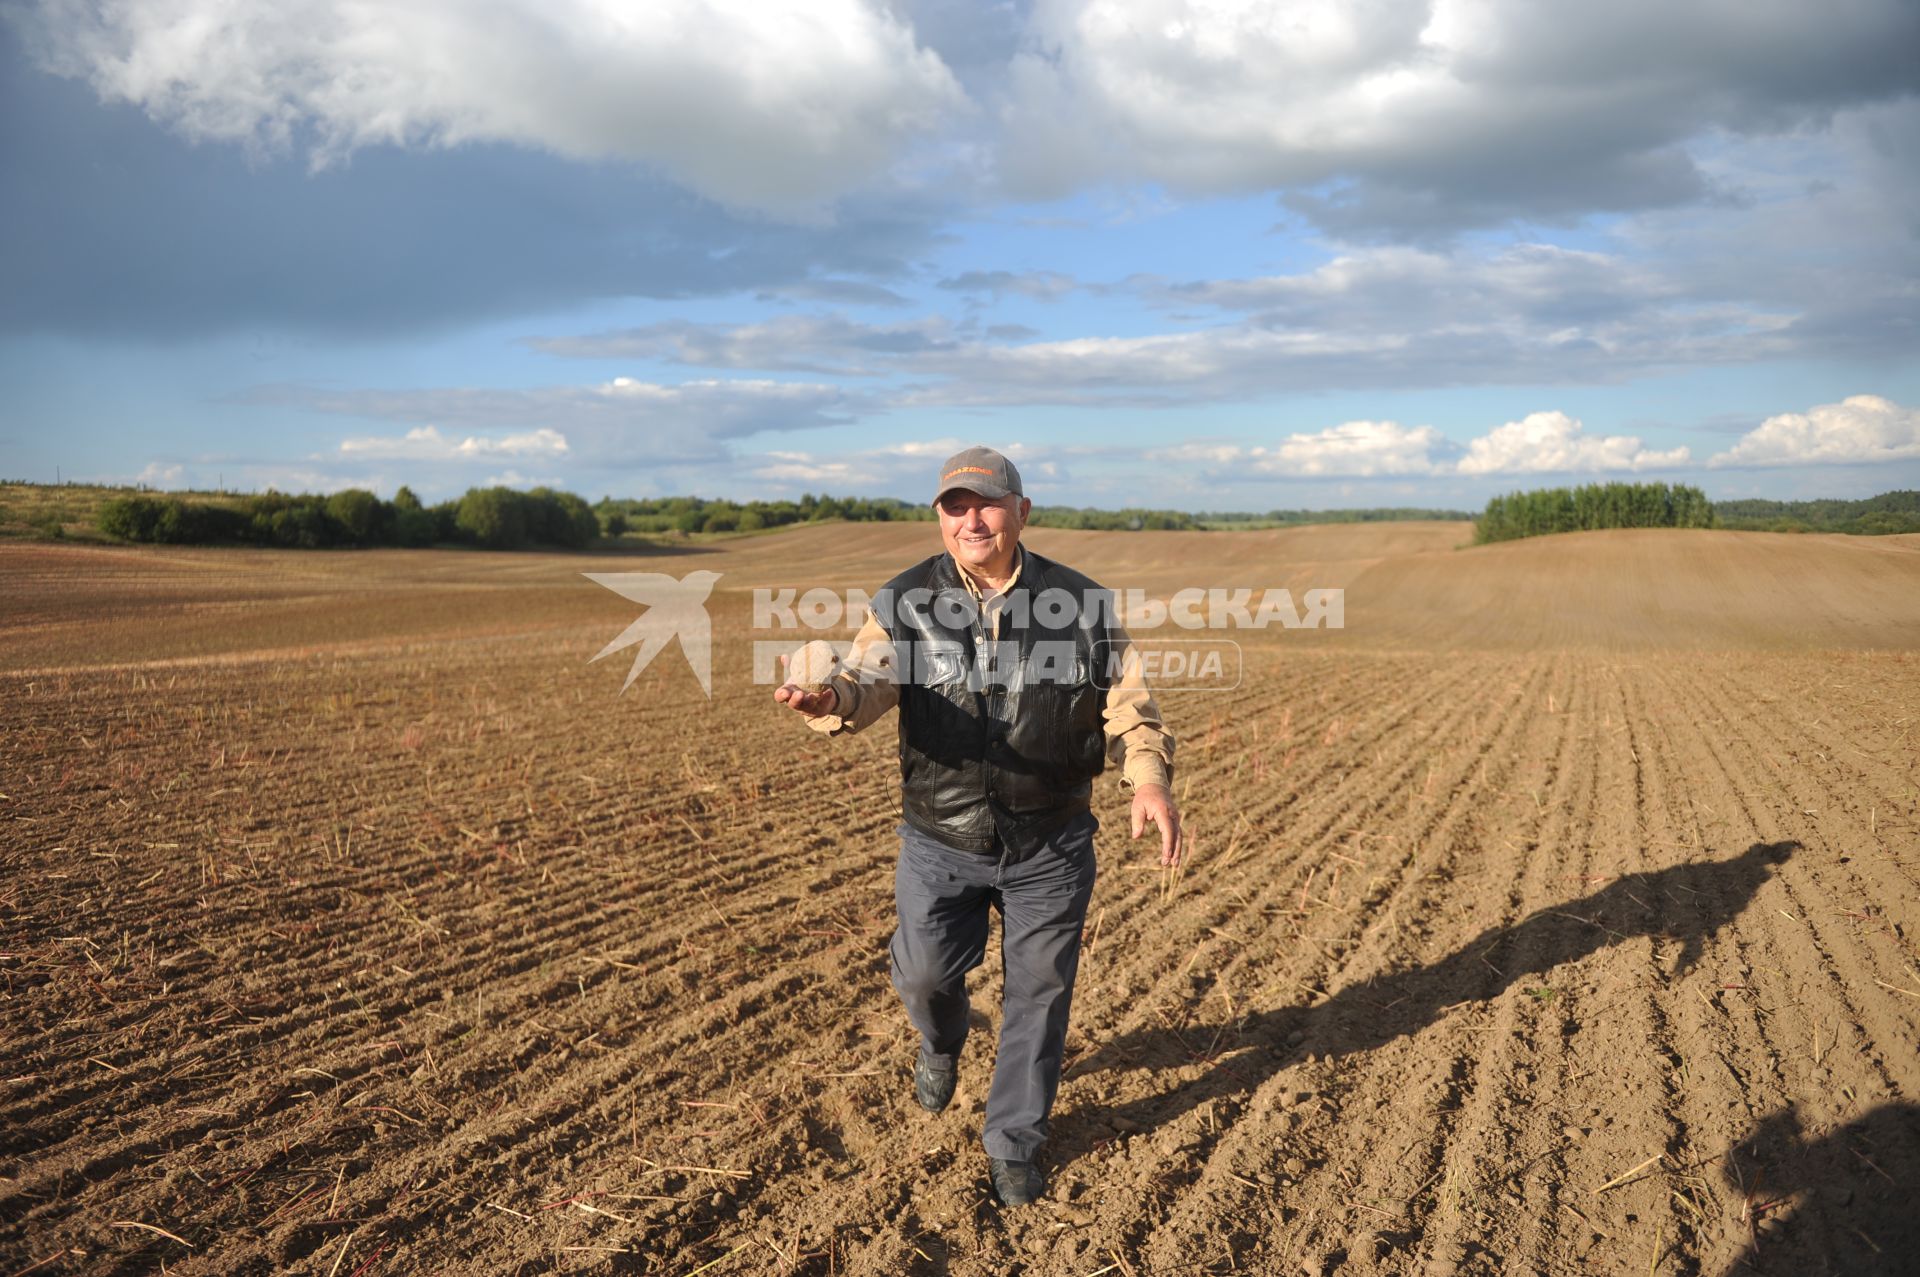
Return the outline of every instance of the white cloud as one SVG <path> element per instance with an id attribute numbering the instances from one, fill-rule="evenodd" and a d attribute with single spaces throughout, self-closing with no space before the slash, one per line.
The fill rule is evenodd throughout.
<path id="1" fill-rule="evenodd" d="M 1194 193 L 1308 188 L 1343 180 L 1347 188 L 1306 192 L 1295 206 L 1329 224 L 1452 227 L 1513 215 L 1574 216 L 1598 208 L 1653 207 L 1698 199 L 1710 185 L 1682 147 L 1710 131 L 1756 134 L 1825 119 L 1834 108 L 1911 92 L 1911 68 L 1905 54 L 1920 38 L 1914 7 L 1902 0 L 1837 0 L 1829 7 L 1784 0 L 1632 0 L 1578 7 L 1506 0 L 1037 0 L 1024 52 L 1013 60 L 1001 110 L 1005 177 L 1022 194 L 1055 194 L 1102 179 L 1147 180 Z"/>
<path id="2" fill-rule="evenodd" d="M 1470 442 L 1456 469 L 1462 475 L 1480 475 L 1638 471 L 1684 466 L 1691 455 L 1686 446 L 1664 451 L 1648 450 L 1637 436 L 1585 436 L 1582 423 L 1559 411 L 1534 412 L 1517 422 L 1507 423 Z"/>
<path id="3" fill-rule="evenodd" d="M 834 493 L 850 493 L 868 491 L 909 491 L 915 486 L 911 480 L 930 472 L 936 462 L 928 459 L 930 452 L 916 455 L 903 446 L 855 453 L 822 454 L 803 450 L 773 450 L 743 460 L 742 469 L 766 491 L 792 487 Z M 941 440 L 935 450 L 947 456 L 965 446 L 952 440 Z"/>
<path id="4" fill-rule="evenodd" d="M 325 165 L 367 146 L 509 143 L 582 159 L 639 161 L 712 198 L 750 208 L 801 215 L 882 173 L 906 143 L 966 109 L 966 97 L 945 65 L 881 4 L 852 0 L 497 0 L 482 6 L 451 0 L 342 4 L 334 0 L 38 0 L 28 24 L 42 62 L 55 72 L 87 80 L 106 100 L 131 102 L 188 137 L 282 149 L 311 136 L 313 163 Z"/>
<path id="5" fill-rule="evenodd" d="M 888 492 L 908 499 L 931 498 L 939 463 L 959 451 L 983 442 L 1005 454 L 1020 470 L 1026 495 L 1039 501 L 1068 478 L 1067 458 L 1090 450 L 1029 445 L 1019 441 L 948 438 L 901 440 L 854 452 L 820 453 L 802 450 L 772 450 L 741 458 L 740 467 L 766 490 L 807 489 L 837 493 Z"/>
<path id="6" fill-rule="evenodd" d="M 1195 441 L 1148 453 L 1150 460 L 1174 466 L 1198 466 L 1208 478 L 1222 483 L 1253 479 L 1307 479 L 1480 476 L 1513 474 L 1636 471 L 1684 466 L 1689 460 L 1689 449 L 1649 450 L 1634 436 L 1586 437 L 1582 424 L 1561 412 L 1548 410 L 1499 426 L 1461 447 L 1431 425 L 1407 426 L 1391 421 L 1352 420 L 1317 432 L 1292 433 L 1271 447 L 1214 440 Z"/>
<path id="7" fill-rule="evenodd" d="M 1261 314 L 1295 323 L 1380 322 L 1389 311 L 1402 327 L 1486 328 L 1490 326 L 1583 327 L 1645 317 L 1687 300 L 1685 291 L 1650 267 L 1613 254 L 1540 243 L 1520 243 L 1489 252 L 1440 251 L 1401 246 L 1346 249 L 1322 265 L 1298 274 L 1195 282 L 1164 288 L 1165 300 L 1182 305 L 1197 303 Z"/>
<path id="8" fill-rule="evenodd" d="M 1150 450 L 1146 455 L 1147 460 L 1158 463 L 1171 463 L 1175 465 L 1190 465 L 1195 464 L 1218 467 L 1230 466 L 1244 460 L 1253 449 L 1232 443 L 1208 440 L 1191 440 L 1173 446 Z"/>
<path id="9" fill-rule="evenodd" d="M 1322 388 L 1613 381 L 1682 364 L 1720 364 L 1789 357 L 1804 348 L 1795 311 L 1687 289 L 1660 270 L 1609 253 L 1526 243 L 1494 250 L 1432 251 L 1400 247 L 1351 249 L 1318 266 L 1287 275 L 1174 283 L 1139 277 L 1118 287 L 1178 313 L 1163 332 L 1034 340 L 1030 331 L 976 331 L 934 315 L 877 325 L 837 315 L 788 315 L 741 325 L 676 321 L 595 334 L 533 338 L 534 348 L 563 356 L 665 360 L 703 367 L 917 378 L 897 402 L 915 405 L 995 405 L 1098 402 L 1193 403 Z M 1200 306 L 1224 311 L 1229 322 L 1182 328 Z"/>
<path id="10" fill-rule="evenodd" d="M 564 481 L 555 476 L 527 476 L 516 470 L 510 469 L 501 473 L 488 476 L 480 486 L 491 487 L 506 487 L 522 489 L 545 486 L 550 487 L 560 487 Z"/>
<path id="11" fill-rule="evenodd" d="M 948 351 L 933 351 L 902 361 L 914 372 L 936 374 L 947 380 L 919 388 L 905 396 L 905 402 L 920 404 L 1092 403 L 1111 398 L 1167 403 L 1203 399 L 1230 399 L 1287 387 L 1359 377 L 1355 364 L 1373 364 L 1405 344 L 1399 334 L 1366 332 L 1276 331 L 1237 325 L 1190 332 L 1173 332 L 1125 337 L 1090 336 L 1017 345 L 965 344 Z"/>
<path id="12" fill-rule="evenodd" d="M 229 402 L 287 404 L 318 412 L 419 425 L 400 438 L 357 437 L 342 445 L 343 454 L 437 459 L 566 456 L 572 463 L 648 466 L 728 459 L 724 441 L 761 433 L 844 424 L 865 401 L 833 385 L 762 380 L 704 380 L 664 384 L 619 377 L 599 384 L 511 389 L 459 387 L 403 390 L 328 390 L 298 385 L 260 386 Z M 439 433 L 442 427 L 477 432 L 457 444 Z"/>
<path id="13" fill-rule="evenodd" d="M 1264 456 L 1254 457 L 1256 468 L 1268 473 L 1307 477 L 1364 477 L 1429 474 L 1439 466 L 1434 454 L 1446 450 L 1447 442 L 1433 426 L 1404 427 L 1394 421 L 1352 421 L 1312 434 L 1294 434 Z"/>
<path id="14" fill-rule="evenodd" d="M 412 428 L 402 437 L 359 437 L 343 440 L 340 445 L 341 453 L 365 459 L 448 460 L 528 456 L 559 456 L 568 452 L 567 440 L 558 431 L 543 428 L 497 438 L 469 436 L 456 442 L 440 434 L 436 427 L 430 425 Z"/>
<path id="15" fill-rule="evenodd" d="M 1784 413 L 1769 418 L 1728 450 L 1709 459 L 1710 467 L 1759 467 L 1836 464 L 1871 464 L 1920 459 L 1920 411 L 1874 395 L 1855 395 L 1839 403 L 1816 406 L 1806 413 Z"/>
<path id="16" fill-rule="evenodd" d="M 133 481 L 136 485 L 168 490 L 180 488 L 186 473 L 182 464 L 151 461 L 135 477 Z"/>
<path id="17" fill-rule="evenodd" d="M 192 137 L 279 150 L 305 143 L 315 164 L 335 163 L 360 147 L 507 143 L 586 160 L 634 160 L 727 204 L 811 218 L 838 197 L 882 179 L 906 185 L 984 168 L 1019 196 L 1063 194 L 1092 184 L 1153 182 L 1184 192 L 1286 191 L 1291 206 L 1333 229 L 1453 229 L 1521 216 L 1570 219 L 1590 212 L 1693 204 L 1717 188 L 1699 155 L 1712 137 L 1756 137 L 1826 122 L 1837 111 L 1909 96 L 1920 18 L 1910 0 L 1693 0 L 1625 0 L 1572 8 L 1529 0 L 1058 0 L 962 6 L 915 0 L 411 0 L 396 5 L 309 0 L 23 0 L 16 17 L 41 63 Z M 934 44 L 954 58 L 989 111 L 984 116 Z"/>
<path id="18" fill-rule="evenodd" d="M 1396 422 L 1353 420 L 1314 433 L 1292 433 L 1275 446 L 1246 446 L 1214 441 L 1197 441 L 1151 452 L 1151 459 L 1179 464 L 1200 464 L 1211 477 L 1304 479 L 1430 475 L 1450 468 L 1442 458 L 1454 448 L 1439 431 L 1430 426 L 1405 427 Z"/>

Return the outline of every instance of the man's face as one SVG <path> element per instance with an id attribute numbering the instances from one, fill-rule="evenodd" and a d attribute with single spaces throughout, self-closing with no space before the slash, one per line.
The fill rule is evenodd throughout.
<path id="1" fill-rule="evenodd" d="M 965 489 L 954 489 L 942 494 L 936 506 L 945 548 L 963 565 L 997 575 L 1010 571 L 1016 547 L 1030 509 L 1028 498 L 1010 495 L 995 501 Z"/>

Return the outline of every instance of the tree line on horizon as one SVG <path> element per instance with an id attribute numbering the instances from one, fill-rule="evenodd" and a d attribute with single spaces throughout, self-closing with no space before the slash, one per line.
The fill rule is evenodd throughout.
<path id="1" fill-rule="evenodd" d="M 578 549 L 602 537 L 747 533 L 813 522 L 921 522 L 935 519 L 932 505 L 897 499 L 806 494 L 797 499 L 737 501 L 693 496 L 602 499 L 591 506 L 575 494 L 539 488 L 526 492 L 500 487 L 470 489 L 464 496 L 429 506 L 403 486 L 389 502 L 362 488 L 326 494 L 172 494 L 139 492 L 107 500 L 94 520 L 99 531 L 117 540 L 166 544 L 245 544 L 287 548 L 422 547 L 450 543 L 502 549 L 539 545 Z M 1467 518 L 1459 512 L 1391 508 L 1318 512 L 1277 510 L 1266 514 L 1200 514 L 1164 509 L 1034 506 L 1029 525 L 1063 529 L 1201 531 L 1217 525 Z"/>
<path id="2" fill-rule="evenodd" d="M 348 489 L 326 495 L 266 493 L 220 500 L 188 502 L 177 496 L 132 495 L 108 500 L 99 510 L 95 526 L 107 536 L 126 541 L 168 544 L 237 544 L 287 548 L 423 547 L 452 542 L 502 550 L 536 545 L 580 549 L 601 535 L 600 522 L 586 502 L 575 494 L 540 487 L 525 492 L 505 487 L 475 488 L 458 498 L 427 507 L 404 485 L 390 502 L 365 489 Z"/>
<path id="3" fill-rule="evenodd" d="M 803 523 L 837 519 L 856 522 L 929 520 L 934 516 L 931 507 L 920 508 L 894 498 L 838 497 L 805 493 L 797 500 L 737 502 L 726 498 L 704 499 L 697 496 L 650 498 L 603 498 L 593 507 L 609 537 L 633 532 L 646 535 L 751 532 Z"/>
<path id="4" fill-rule="evenodd" d="M 1853 535 L 1879 535 L 1920 532 L 1920 490 L 1898 490 L 1859 500 L 1824 499 L 1789 501 L 1762 499 L 1739 499 L 1717 502 L 1715 506 L 1721 528 L 1756 531 L 1841 533 Z"/>
<path id="5" fill-rule="evenodd" d="M 694 496 L 655 498 L 604 498 L 594 507 L 612 536 L 629 531 L 646 534 L 747 532 L 827 519 L 854 521 L 933 521 L 932 505 L 891 498 L 838 497 L 806 493 L 796 500 L 758 500 L 704 499 Z M 1275 510 L 1264 513 L 1184 511 L 1138 507 L 1111 509 L 1057 505 L 1034 505 L 1029 526 L 1085 530 L 1206 530 L 1217 525 L 1258 525 L 1433 520 L 1464 521 L 1474 516 L 1461 511 L 1398 507 L 1327 511 Z"/>
<path id="6" fill-rule="evenodd" d="M 797 499 L 735 501 L 727 498 L 704 499 L 693 495 L 661 498 L 604 498 L 594 506 L 612 536 L 630 531 L 644 534 L 749 532 L 823 520 L 916 522 L 934 520 L 932 504 L 908 502 L 896 498 L 839 497 L 806 493 Z M 1132 508 L 1119 510 L 1037 505 L 1031 510 L 1030 526 L 1099 530 L 1194 530 L 1200 527 L 1199 516 L 1179 511 Z"/>
<path id="7" fill-rule="evenodd" d="M 1379 507 L 1374 508 L 1335 510 L 1279 509 L 1261 513 L 1227 511 L 1202 513 L 1194 517 L 1204 526 L 1254 524 L 1282 526 L 1334 523 L 1356 523 L 1414 521 L 1466 521 L 1476 517 L 1468 511 L 1407 507 Z"/>
<path id="8" fill-rule="evenodd" d="M 1493 498 L 1475 524 L 1476 545 L 1528 536 L 1604 528 L 1643 527 L 1715 528 L 1740 531 L 1803 532 L 1880 535 L 1920 532 L 1920 490 L 1898 490 L 1859 500 L 1831 499 L 1787 501 L 1754 498 L 1710 502 L 1698 488 L 1660 483 L 1608 483 L 1569 488 L 1544 489 Z"/>
<path id="9" fill-rule="evenodd" d="M 881 498 L 803 494 L 798 500 L 746 501 L 692 496 L 618 499 L 605 497 L 592 506 L 576 494 L 549 489 L 473 488 L 460 497 L 427 506 L 404 485 L 389 502 L 362 488 L 323 494 L 174 494 L 137 492 L 104 501 L 94 522 L 101 533 L 118 540 L 167 544 L 241 544 L 284 548 L 421 547 L 449 544 L 501 549 L 541 546 L 580 549 L 604 537 L 742 533 L 824 521 L 932 521 L 931 505 Z M 1920 492 L 1898 491 L 1862 500 L 1777 501 L 1746 499 L 1715 503 L 1691 485 L 1617 482 L 1519 492 L 1493 498 L 1474 522 L 1474 544 L 1563 532 L 1622 527 L 1716 527 L 1743 530 L 1840 532 L 1863 535 L 1920 531 Z M 1472 517 L 1457 511 L 1404 507 L 1325 511 L 1211 512 L 1035 506 L 1032 526 L 1097 530 L 1185 530 Z"/>

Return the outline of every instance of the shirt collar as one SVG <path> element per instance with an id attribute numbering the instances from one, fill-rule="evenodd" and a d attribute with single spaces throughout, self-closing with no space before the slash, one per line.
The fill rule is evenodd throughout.
<path id="1" fill-rule="evenodd" d="M 961 579 L 972 596 L 976 599 L 984 598 L 981 584 L 958 558 L 954 556 L 953 560 Z M 1025 553 L 1024 546 L 1017 544 L 1014 569 L 1008 580 L 1006 588 L 999 592 L 1003 594 L 1010 591 L 1019 580 L 1024 565 Z"/>

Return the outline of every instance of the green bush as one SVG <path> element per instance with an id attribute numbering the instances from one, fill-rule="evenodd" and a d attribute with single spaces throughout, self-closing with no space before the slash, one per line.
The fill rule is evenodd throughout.
<path id="1" fill-rule="evenodd" d="M 321 548 L 331 543 L 331 531 L 323 510 L 311 503 L 298 503 L 273 511 L 267 518 L 269 544 L 286 548 Z"/>
<path id="2" fill-rule="evenodd" d="M 247 539 L 248 523 L 244 515 L 230 507 L 188 503 L 176 498 L 133 496 L 106 501 L 96 515 L 96 528 L 112 538 L 135 542 L 169 544 L 200 544 Z"/>
<path id="3" fill-rule="evenodd" d="M 345 540 L 354 545 L 369 546 L 381 543 L 383 528 L 383 503 L 372 492 L 360 489 L 348 489 L 334 493 L 327 498 L 325 507 L 328 518 L 339 525 Z"/>
<path id="4" fill-rule="evenodd" d="M 388 536 L 391 544 L 403 547 L 417 548 L 429 546 L 439 539 L 438 526 L 439 522 L 434 513 L 421 508 L 416 500 L 412 508 L 402 507 L 396 499 L 388 521 Z"/>
<path id="5" fill-rule="evenodd" d="M 592 508 L 576 494 L 538 489 L 535 494 L 546 507 L 546 535 L 542 539 L 551 544 L 567 548 L 584 548 L 600 536 L 599 521 Z"/>
<path id="6" fill-rule="evenodd" d="M 135 542 L 151 542 L 155 540 L 154 532 L 158 525 L 163 505 L 158 499 L 141 496 L 110 499 L 102 505 L 96 518 L 96 525 L 103 534 L 118 539 Z"/>
<path id="7" fill-rule="evenodd" d="M 1714 508 L 1699 488 L 1661 483 L 1607 483 L 1530 491 L 1492 498 L 1475 524 L 1474 542 L 1480 544 L 1540 535 L 1608 528 L 1662 527 L 1711 528 L 1717 525 Z"/>
<path id="8" fill-rule="evenodd" d="M 484 489 L 470 489 L 459 502 L 455 522 L 458 530 L 483 547 L 501 549 L 519 548 L 527 543 L 528 533 L 525 503 L 520 493 L 503 486 Z"/>

